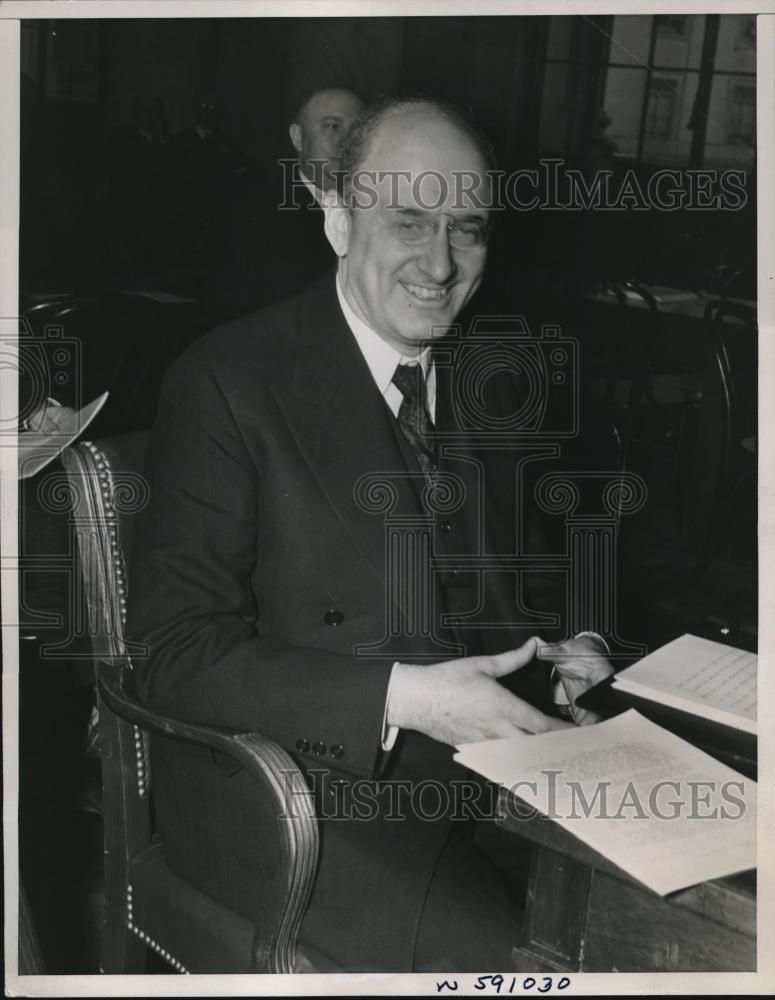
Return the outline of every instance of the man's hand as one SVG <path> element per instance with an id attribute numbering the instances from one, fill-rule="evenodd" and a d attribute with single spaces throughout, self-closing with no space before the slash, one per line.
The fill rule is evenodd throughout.
<path id="1" fill-rule="evenodd" d="M 553 663 L 559 676 L 568 699 L 573 720 L 578 725 L 586 725 L 600 721 L 600 715 L 590 710 L 577 707 L 575 703 L 577 698 L 587 690 L 614 672 L 613 668 L 607 659 L 605 646 L 600 639 L 592 635 L 581 635 L 562 643 L 551 645 L 536 637 L 538 659 Z"/>
<path id="2" fill-rule="evenodd" d="M 389 725 L 416 730 L 440 742 L 455 746 L 463 743 L 487 739 L 508 737 L 520 732 L 536 733 L 566 727 L 570 724 L 548 716 L 513 694 L 497 683 L 498 678 L 524 666 L 535 658 L 538 640 L 532 638 L 521 647 L 493 656 L 468 657 L 427 666 L 395 664 L 386 719 Z"/>

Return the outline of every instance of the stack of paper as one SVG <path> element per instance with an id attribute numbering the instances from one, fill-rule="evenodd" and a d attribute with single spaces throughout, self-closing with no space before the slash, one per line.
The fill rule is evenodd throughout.
<path id="1" fill-rule="evenodd" d="M 615 689 L 702 717 L 756 735 L 756 724 L 757 696 L 756 681 L 757 659 L 755 654 L 687 634 L 653 652 L 619 674 L 613 683 Z"/>

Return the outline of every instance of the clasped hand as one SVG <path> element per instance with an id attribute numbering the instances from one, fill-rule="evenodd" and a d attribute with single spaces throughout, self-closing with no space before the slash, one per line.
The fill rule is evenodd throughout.
<path id="1" fill-rule="evenodd" d="M 551 645 L 534 636 L 520 647 L 496 655 L 467 657 L 427 666 L 397 664 L 394 669 L 387 718 L 388 724 L 418 731 L 440 742 L 455 746 L 467 742 L 511 736 L 518 732 L 538 733 L 569 727 L 572 723 L 547 715 L 497 683 L 497 679 L 524 667 L 536 658 L 553 663 L 568 696 L 574 720 L 578 725 L 598 721 L 597 714 L 575 707 L 575 700 L 583 692 L 614 671 L 604 654 L 602 644 L 594 636 L 579 636 L 563 644 Z"/>

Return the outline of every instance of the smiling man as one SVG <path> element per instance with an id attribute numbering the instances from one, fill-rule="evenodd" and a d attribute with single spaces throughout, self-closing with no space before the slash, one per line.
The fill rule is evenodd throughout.
<path id="1" fill-rule="evenodd" d="M 347 142 L 345 168 L 350 180 L 348 206 L 331 211 L 327 224 L 328 237 L 340 258 L 339 273 L 342 292 L 361 320 L 399 352 L 415 354 L 424 340 L 444 334 L 480 284 L 486 262 L 488 214 L 481 204 L 488 204 L 488 163 L 483 148 L 452 119 L 430 112 L 425 104 L 409 105 L 386 116 L 375 134 L 370 134 L 379 108 L 363 115 Z M 477 180 L 466 193 L 464 178 Z"/>
<path id="2" fill-rule="evenodd" d="M 297 297 L 219 328 L 183 354 L 166 379 L 150 453 L 151 500 L 134 545 L 130 633 L 150 648 L 150 661 L 136 664 L 141 695 L 159 711 L 185 719 L 262 732 L 290 751 L 313 782 L 329 781 L 320 798 L 322 850 L 313 896 L 301 930 L 302 941 L 348 971 L 478 970 L 508 967 L 519 914 L 492 867 L 470 841 L 470 811 L 459 810 L 453 787 L 467 777 L 451 759 L 456 744 L 570 725 L 551 713 L 541 643 L 515 620 L 515 575 L 495 572 L 485 586 L 475 573 L 449 568 L 432 573 L 425 543 L 414 545 L 411 524 L 430 525 L 432 551 L 457 559 L 484 549 L 497 555 L 515 551 L 513 501 L 497 496 L 515 478 L 512 452 L 462 457 L 454 372 L 437 360 L 435 348 L 480 284 L 487 256 L 489 147 L 461 114 L 437 101 L 386 101 L 357 116 L 342 150 L 349 178 L 344 202 L 326 211 L 326 232 L 338 259 L 338 268 Z M 172 867 L 203 891 L 258 922 L 269 870 L 257 865 L 238 829 L 220 823 L 218 855 L 193 845 L 186 817 L 161 800 L 157 815 Z M 572 696 L 610 671 L 594 636 L 566 642 L 559 668 Z M 186 758 L 185 773 L 161 743 L 152 762 L 159 788 L 230 781 L 206 753 Z M 496 378 L 484 401 L 494 415 L 514 410 L 512 382 Z M 398 563 L 388 560 L 385 513 L 409 527 Z M 431 516 L 427 498 L 458 484 L 462 494 L 443 516 Z M 480 504 L 492 493 L 503 516 L 486 519 Z M 458 434 L 458 449 L 443 449 L 444 434 Z M 498 681 L 511 673 L 517 680 L 514 694 Z"/>

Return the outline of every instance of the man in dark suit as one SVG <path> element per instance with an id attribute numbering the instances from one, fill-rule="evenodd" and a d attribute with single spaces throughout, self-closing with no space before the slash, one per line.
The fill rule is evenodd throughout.
<path id="1" fill-rule="evenodd" d="M 331 250 L 323 232 L 321 209 L 324 200 L 336 194 L 336 180 L 341 167 L 341 145 L 349 125 L 362 106 L 360 98 L 344 88 L 327 88 L 304 95 L 293 114 L 288 133 L 299 160 L 281 159 L 264 170 L 252 167 L 233 177 L 213 215 L 204 288 L 205 306 L 215 323 L 256 309 L 299 290 L 331 266 Z"/>
<path id="2" fill-rule="evenodd" d="M 138 665 L 140 693 L 159 711 L 196 721 L 260 731 L 294 753 L 301 767 L 328 780 L 320 802 L 337 801 L 340 819 L 321 822 L 322 850 L 315 890 L 301 932 L 303 940 L 351 971 L 506 967 L 517 913 L 492 870 L 470 845 L 467 825 L 434 808 L 434 795 L 466 776 L 452 760 L 452 747 L 463 742 L 570 725 L 548 711 L 546 660 L 555 659 L 572 705 L 577 692 L 611 671 L 596 637 L 576 637 L 558 652 L 510 623 L 515 615 L 515 575 L 447 569 L 431 573 L 422 545 L 450 557 L 515 552 L 514 448 L 471 453 L 455 391 L 455 368 L 426 346 L 429 338 L 442 338 L 481 281 L 486 257 L 488 210 L 480 206 L 490 164 L 487 146 L 460 114 L 433 101 L 386 102 L 359 115 L 345 144 L 344 167 L 351 177 L 345 201 L 326 211 L 326 232 L 338 258 L 338 269 L 292 299 L 224 326 L 189 349 L 168 373 L 150 452 L 151 505 L 135 544 L 130 621 L 133 635 L 151 646 L 151 661 Z M 250 916 L 266 877 L 246 853 L 212 876 L 212 861 L 189 855 L 173 809 L 158 802 L 165 842 L 181 845 L 169 861 L 203 890 Z M 507 374 L 487 381 L 485 405 L 490 418 L 514 411 L 514 384 Z M 218 780 L 211 762 L 190 760 L 176 781 Z M 384 173 L 364 202 L 357 197 L 354 179 Z M 455 186 L 461 173 L 478 181 L 479 205 Z M 427 507 L 457 489 L 461 495 L 434 518 Z M 498 682 L 517 669 L 518 695 Z M 396 196 L 390 179 L 409 174 L 410 184 Z M 399 524 L 398 546 L 386 545 L 384 531 Z M 411 524 L 429 528 L 416 547 Z M 404 555 L 386 564 L 386 551 Z"/>

